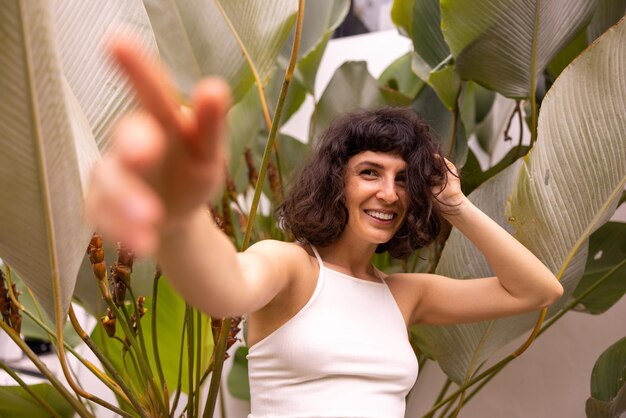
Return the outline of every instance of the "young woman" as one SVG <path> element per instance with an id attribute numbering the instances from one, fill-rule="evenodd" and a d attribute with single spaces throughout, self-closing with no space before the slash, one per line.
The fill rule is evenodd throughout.
<path id="1" fill-rule="evenodd" d="M 168 279 L 189 302 L 213 317 L 248 314 L 249 372 L 253 417 L 404 417 L 405 397 L 415 380 L 418 366 L 407 337 L 407 327 L 416 323 L 445 324 L 486 320 L 542 308 L 562 296 L 562 286 L 537 258 L 463 196 L 454 167 L 442 157 L 426 125 L 411 110 L 391 108 L 350 114 L 335 121 L 319 142 L 314 153 L 295 180 L 290 193 L 279 208 L 279 223 L 296 237 L 297 242 L 261 241 L 240 254 L 213 222 L 205 207 L 222 183 L 226 113 L 229 105 L 228 89 L 221 80 L 209 79 L 198 84 L 191 111 L 181 111 L 162 72 L 145 63 L 133 45 L 119 42 L 112 47 L 114 57 L 129 76 L 146 112 L 126 117 L 115 129 L 115 149 L 94 171 L 87 211 L 90 219 L 109 237 L 127 242 L 139 252 L 156 255 Z M 430 274 L 384 274 L 370 263 L 375 252 L 389 251 L 394 257 L 404 257 L 433 240 L 439 230 L 439 216 L 460 230 L 485 254 L 496 276 L 463 281 Z"/>

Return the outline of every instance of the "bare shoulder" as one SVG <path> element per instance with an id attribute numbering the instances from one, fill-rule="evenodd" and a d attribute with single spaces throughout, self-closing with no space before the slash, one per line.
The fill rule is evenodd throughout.
<path id="1" fill-rule="evenodd" d="M 281 241 L 268 239 L 260 241 L 251 246 L 241 255 L 245 258 L 253 257 L 262 259 L 264 263 L 271 266 L 273 271 L 279 271 L 293 279 L 300 274 L 309 272 L 309 267 L 316 268 L 313 256 L 310 249 L 299 243 Z"/>

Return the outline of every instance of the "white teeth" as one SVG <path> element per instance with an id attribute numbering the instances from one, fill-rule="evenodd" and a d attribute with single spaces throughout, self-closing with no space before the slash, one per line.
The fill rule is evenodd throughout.
<path id="1" fill-rule="evenodd" d="M 375 211 L 367 210 L 366 213 L 371 216 L 378 219 L 387 221 L 393 219 L 394 215 L 393 213 L 386 213 Z"/>

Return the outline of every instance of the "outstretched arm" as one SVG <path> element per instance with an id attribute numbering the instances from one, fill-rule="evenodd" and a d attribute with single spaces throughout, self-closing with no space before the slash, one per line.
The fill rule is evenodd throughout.
<path id="1" fill-rule="evenodd" d="M 416 306 L 413 319 L 415 322 L 436 323 L 457 323 L 491 319 L 538 309 L 547 306 L 563 295 L 563 288 L 549 269 L 526 248 L 494 221 L 471 203 L 461 192 L 458 177 L 449 175 L 448 184 L 439 195 L 439 200 L 444 203 L 439 206 L 439 213 L 470 240 L 484 254 L 495 273 L 495 277 L 465 280 L 455 280 L 445 277 L 433 275 L 421 275 L 416 278 L 422 293 Z M 455 169 L 449 162 L 450 169 Z"/>
<path id="2" fill-rule="evenodd" d="M 112 56 L 129 78 L 143 109 L 140 113 L 125 117 L 114 129 L 112 150 L 94 170 L 86 207 L 88 217 L 107 238 L 125 242 L 138 253 L 156 255 L 163 270 L 177 290 L 193 305 L 214 316 L 241 314 L 256 310 L 271 300 L 286 284 L 293 275 L 292 263 L 279 264 L 273 254 L 275 246 L 288 245 L 283 243 L 264 243 L 254 246 L 245 254 L 238 254 L 231 242 L 216 226 L 206 210 L 206 205 L 221 187 L 224 173 L 226 117 L 230 102 L 229 88 L 221 79 L 207 79 L 197 84 L 190 109 L 182 109 L 177 100 L 175 92 L 164 71 L 144 58 L 138 46 L 129 40 L 119 40 L 111 45 Z"/>

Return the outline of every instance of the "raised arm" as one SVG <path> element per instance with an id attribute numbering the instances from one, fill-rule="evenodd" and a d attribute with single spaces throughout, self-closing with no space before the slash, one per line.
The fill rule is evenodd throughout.
<path id="1" fill-rule="evenodd" d="M 293 275 L 293 263 L 278 263 L 271 255 L 276 247 L 287 246 L 293 253 L 293 245 L 275 242 L 256 245 L 244 254 L 239 254 L 226 236 L 218 229 L 209 215 L 206 206 L 222 185 L 225 160 L 226 115 L 231 101 L 228 86 L 220 79 L 207 79 L 197 85 L 190 109 L 183 109 L 177 101 L 174 89 L 162 69 L 146 60 L 137 45 L 127 40 L 119 40 L 111 45 L 112 55 L 129 79 L 144 110 L 125 117 L 114 129 L 112 150 L 94 170 L 87 202 L 87 216 L 107 238 L 127 243 L 139 254 L 156 256 L 166 276 L 183 297 L 200 309 L 214 316 L 234 315 L 254 311 L 268 302 L 286 286 Z M 280 254 L 290 254 L 288 249 Z"/>
<path id="2" fill-rule="evenodd" d="M 526 248 L 494 221 L 471 203 L 461 192 L 458 177 L 449 175 L 448 183 L 439 196 L 439 200 L 446 204 L 440 204 L 438 208 L 439 213 L 468 238 L 486 257 L 496 276 L 492 277 L 463 280 L 457 280 L 435 275 L 420 275 L 415 279 L 421 292 L 414 312 L 413 321 L 438 324 L 468 322 L 490 319 L 526 312 L 547 306 L 563 295 L 563 288 L 549 269 Z M 453 166 L 449 164 L 450 168 L 456 172 Z"/>

